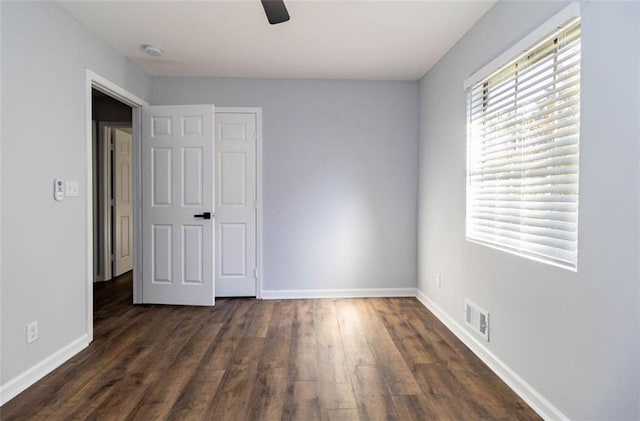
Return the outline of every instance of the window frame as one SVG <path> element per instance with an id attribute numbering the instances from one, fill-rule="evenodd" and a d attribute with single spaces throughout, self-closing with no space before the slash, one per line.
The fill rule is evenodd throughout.
<path id="1" fill-rule="evenodd" d="M 507 244 L 510 241 L 503 241 L 502 244 L 491 241 L 487 241 L 470 235 L 471 192 L 470 173 L 472 169 L 471 156 L 471 126 L 473 89 L 479 89 L 481 83 L 485 84 L 481 95 L 482 107 L 485 108 L 485 97 L 488 91 L 488 80 L 510 66 L 516 65 L 524 56 L 535 51 L 542 45 L 549 42 L 551 36 L 575 25 L 580 17 L 580 3 L 575 2 L 566 7 L 520 41 L 491 61 L 465 80 L 464 87 L 467 94 L 467 161 L 465 221 L 465 236 L 467 241 L 547 264 L 576 272 L 578 267 L 578 229 L 577 225 L 579 196 L 576 200 L 575 257 L 573 262 L 560 261 L 561 259 L 538 254 L 532 248 L 528 251 L 522 247 L 513 247 Z M 518 71 L 515 70 L 513 79 L 517 88 Z M 579 167 L 577 171 L 576 192 L 579 185 Z M 578 132 L 577 147 L 580 144 Z M 519 223 L 522 228 L 527 225 Z M 556 55 L 553 60 L 558 60 Z M 499 239 L 500 235 L 494 236 Z"/>

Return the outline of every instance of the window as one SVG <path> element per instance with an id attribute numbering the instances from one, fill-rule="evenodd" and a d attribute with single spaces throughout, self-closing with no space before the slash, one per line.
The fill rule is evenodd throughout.
<path id="1" fill-rule="evenodd" d="M 554 24 L 555 31 L 534 43 L 529 43 L 527 50 L 519 49 L 520 54 L 512 54 L 497 71 L 493 68 L 493 72 L 468 84 L 468 99 L 467 228 L 467 239 L 527 257 L 575 270 L 577 266 L 577 249 L 580 95 L 580 18 L 572 18 L 567 23 L 566 17 L 560 29 Z"/>

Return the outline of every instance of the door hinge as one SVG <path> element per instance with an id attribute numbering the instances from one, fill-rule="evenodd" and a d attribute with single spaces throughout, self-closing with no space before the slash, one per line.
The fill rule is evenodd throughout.
<path id="1" fill-rule="evenodd" d="M 115 261 L 115 256 L 113 253 L 110 257 L 110 258 L 112 262 Z"/>
<path id="2" fill-rule="evenodd" d="M 257 267 L 254 271 L 254 278 L 257 279 L 258 279 L 258 271 Z"/>

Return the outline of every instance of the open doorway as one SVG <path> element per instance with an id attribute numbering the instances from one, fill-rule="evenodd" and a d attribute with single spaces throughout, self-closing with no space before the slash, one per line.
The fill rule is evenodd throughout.
<path id="1" fill-rule="evenodd" d="M 175 130 L 176 135 L 180 133 L 193 137 L 204 128 L 203 122 L 213 116 L 211 112 L 207 111 L 199 117 L 191 110 L 186 116 L 176 117 L 176 124 L 171 123 L 175 120 L 168 115 L 166 108 L 154 119 L 152 114 L 144 118 L 145 109 L 147 114 L 162 107 L 149 107 L 148 103 L 108 80 L 87 69 L 86 74 L 86 159 L 87 163 L 85 177 L 87 189 L 86 216 L 87 223 L 86 274 L 87 283 L 86 296 L 86 323 L 89 342 L 93 341 L 94 303 L 94 286 L 108 284 L 109 282 L 94 283 L 94 269 L 98 274 L 101 267 L 95 268 L 94 261 L 100 257 L 99 243 L 94 245 L 94 236 L 100 238 L 94 231 L 100 226 L 99 222 L 94 226 L 94 219 L 98 219 L 98 213 L 94 216 L 94 161 L 99 158 L 94 156 L 94 149 L 98 149 L 94 144 L 94 132 L 96 140 L 98 132 L 103 132 L 105 139 L 113 138 L 113 133 L 128 133 L 120 127 L 115 127 L 117 122 L 108 117 L 106 123 L 111 123 L 110 132 L 93 117 L 93 95 L 107 97 L 127 106 L 126 113 L 131 116 L 131 151 L 132 205 L 133 240 L 129 242 L 133 269 L 131 274 L 132 284 L 132 294 L 129 299 L 134 303 L 153 302 L 153 300 L 143 299 L 143 293 L 150 289 L 143 287 L 142 271 L 143 267 L 143 260 L 149 263 L 159 262 L 166 265 L 167 259 L 143 259 L 144 251 L 142 246 L 143 230 L 143 204 L 152 202 L 143 199 L 143 183 L 150 185 L 150 176 L 154 173 L 150 171 L 143 171 L 144 164 L 143 153 L 143 143 L 148 146 L 148 142 L 142 142 L 143 132 L 149 134 L 154 133 L 158 136 L 165 137 L 173 132 L 172 128 L 179 128 L 183 130 Z M 261 108 L 218 108 L 216 114 L 220 124 L 214 128 L 213 120 L 209 125 L 210 138 L 215 140 L 214 131 L 223 131 L 230 135 L 229 140 L 238 143 L 242 140 L 251 141 L 251 150 L 255 152 L 255 159 L 251 159 L 252 165 L 256 170 L 246 175 L 244 170 L 240 172 L 246 177 L 233 177 L 233 180 L 248 179 L 256 179 L 255 188 L 248 189 L 244 184 L 234 182 L 233 186 L 239 187 L 238 191 L 243 192 L 241 196 L 247 200 L 242 200 L 243 207 L 248 213 L 248 220 L 255 221 L 250 229 L 256 233 L 245 241 L 255 244 L 250 253 L 255 256 L 250 265 L 245 265 L 248 259 L 242 259 L 242 253 L 230 254 L 237 249 L 243 250 L 242 242 L 230 243 L 228 248 L 222 242 L 216 250 L 227 250 L 211 258 L 222 262 L 218 267 L 222 269 L 225 262 L 230 269 L 228 272 L 239 272 L 233 264 L 242 264 L 243 268 L 242 273 L 246 275 L 252 288 L 251 292 L 226 294 L 221 291 L 220 296 L 232 295 L 253 296 L 261 297 L 261 237 L 262 214 L 261 173 L 262 142 L 261 137 Z M 213 215 L 214 206 L 209 206 L 205 209 L 196 209 L 189 204 L 190 208 L 187 234 L 191 234 L 195 231 L 193 218 L 205 218 L 205 214 Z M 154 145 L 161 149 L 155 158 L 161 164 L 169 168 L 167 159 L 169 146 Z M 224 156 L 224 145 L 218 145 L 217 149 L 220 153 L 215 160 L 224 161 L 223 158 L 236 157 L 241 151 L 231 150 Z M 200 161 L 198 149 L 192 146 L 186 155 L 182 155 L 186 163 L 194 159 L 196 164 Z M 235 167 L 229 164 L 238 163 L 247 163 L 247 159 L 238 161 L 219 163 L 218 168 L 223 167 L 230 171 L 228 175 L 233 176 L 237 171 L 232 171 Z M 223 182 L 218 188 L 220 192 L 225 191 L 231 195 L 231 184 Z M 152 281 L 154 272 L 150 264 L 145 271 L 149 277 L 144 279 Z M 248 123 L 241 127 L 235 119 L 247 117 Z M 202 183 L 185 183 L 191 188 L 206 185 Z M 107 261 L 102 267 L 113 271 L 113 265 Z M 196 106 L 183 105 L 170 107 L 183 109 Z M 190 276 L 191 272 L 198 274 L 197 270 L 176 274 Z M 225 179 L 224 174 L 219 174 L 216 178 L 219 182 Z M 115 235 L 103 237 L 115 242 Z M 213 173 L 202 179 L 214 180 Z M 219 215 L 219 223 L 225 223 L 223 215 Z M 198 165 L 188 165 L 190 169 L 199 169 Z M 147 252 L 152 242 L 145 241 Z M 225 130 L 224 123 L 226 119 L 230 130 Z M 147 217 L 144 224 L 151 224 L 151 219 Z M 187 239 L 198 238 L 198 235 L 190 235 Z M 191 196 L 184 196 L 183 199 L 192 200 Z M 192 259 L 195 264 L 200 264 L 198 259 Z M 239 138 L 232 133 L 244 134 Z M 171 190 L 165 189 L 158 193 L 165 193 Z M 195 247 L 193 252 L 198 252 L 201 248 Z M 161 243 L 161 238 L 156 238 L 156 243 Z M 162 226 L 156 229 L 161 231 L 166 228 Z M 235 224 L 240 225 L 232 220 L 228 225 Z M 226 136 L 219 136 L 218 139 L 224 140 Z M 148 188 L 144 192 L 156 191 Z M 176 175 L 184 173 L 175 170 Z M 183 197 L 177 191 L 177 197 Z M 147 160 L 152 155 L 146 154 Z M 147 162 L 146 169 L 151 168 Z M 251 190 L 250 197 L 246 194 Z M 231 259 L 232 255 L 239 258 Z M 228 189 L 221 189 L 226 185 Z M 172 242 L 164 241 L 168 245 Z M 202 265 L 206 261 L 201 259 Z M 182 142 L 181 147 L 186 147 Z M 159 196 L 155 199 L 163 199 Z M 211 282 L 215 282 L 212 276 Z"/>
<path id="2" fill-rule="evenodd" d="M 94 288 L 114 286 L 113 274 L 123 270 L 127 277 L 128 288 L 132 293 L 126 301 L 139 304 L 141 295 L 141 287 L 137 281 L 140 277 L 140 236 L 141 218 L 138 200 L 140 189 L 139 161 L 140 157 L 140 110 L 147 102 L 107 79 L 87 69 L 85 89 L 86 109 L 85 177 L 86 193 L 86 281 L 86 332 L 90 343 L 93 339 L 94 329 Z M 130 197 L 131 213 L 128 217 L 131 234 L 128 238 L 128 248 L 122 254 L 130 256 L 130 270 L 114 267 L 106 246 L 100 245 L 107 241 L 115 242 L 119 241 L 116 237 L 117 231 L 105 226 L 107 218 L 100 219 L 100 207 L 93 193 L 116 199 L 115 184 L 122 182 L 128 189 L 126 196 Z M 129 168 L 126 172 L 126 180 L 116 180 L 117 169 L 111 170 L 111 175 L 103 176 L 97 161 L 101 157 L 110 156 L 110 140 L 114 139 L 114 154 L 118 139 L 126 138 L 130 159 Z M 107 199 L 103 198 L 102 202 L 105 216 L 111 214 L 112 227 L 117 225 L 114 221 L 121 215 L 116 213 L 116 209 L 109 210 Z M 94 107 L 100 108 L 102 102 L 115 102 L 116 106 L 106 106 L 107 111 L 98 111 L 94 115 Z M 109 192 L 110 188 L 97 188 L 101 180 L 114 188 L 114 193 Z M 107 140 L 99 144 L 98 132 Z M 102 237 L 97 233 L 98 229 L 103 229 L 105 233 Z M 109 278 L 107 270 L 110 270 L 111 281 L 103 282 Z M 101 260 L 97 267 L 93 263 L 97 260 Z M 100 144 L 107 153 L 101 153 Z M 96 277 L 99 273 L 102 277 Z"/>
<path id="3" fill-rule="evenodd" d="M 133 180 L 132 155 L 133 147 L 132 124 L 133 119 L 131 107 L 94 88 L 92 92 L 92 146 L 93 174 L 93 265 L 94 283 L 105 282 L 122 277 L 131 280 L 133 265 Z"/>

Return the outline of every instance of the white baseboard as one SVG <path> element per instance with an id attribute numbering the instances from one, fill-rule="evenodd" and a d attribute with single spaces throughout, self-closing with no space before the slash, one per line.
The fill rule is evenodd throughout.
<path id="1" fill-rule="evenodd" d="M 364 289 L 325 289 L 291 290 L 262 290 L 261 299 L 309 299 L 332 298 L 359 298 L 382 297 L 415 297 L 416 292 L 415 288 L 368 288 Z"/>
<path id="2" fill-rule="evenodd" d="M 0 386 L 0 405 L 3 405 L 10 400 L 48 374 L 88 346 L 89 342 L 88 336 L 85 334 L 20 374 L 4 384 Z"/>
<path id="3" fill-rule="evenodd" d="M 499 377 L 534 410 L 543 418 L 549 420 L 568 420 L 570 419 L 559 410 L 494 354 L 490 350 L 468 331 L 458 323 L 433 301 L 420 290 L 416 290 L 416 298 L 429 310 L 459 339 L 475 354 Z"/>

